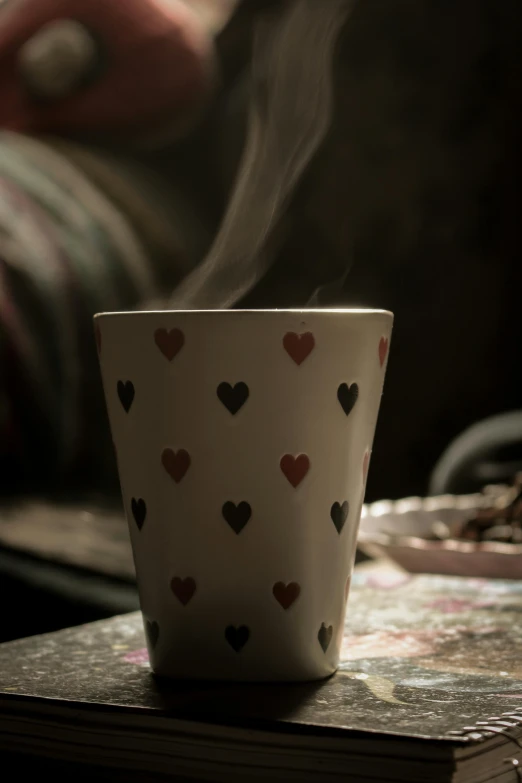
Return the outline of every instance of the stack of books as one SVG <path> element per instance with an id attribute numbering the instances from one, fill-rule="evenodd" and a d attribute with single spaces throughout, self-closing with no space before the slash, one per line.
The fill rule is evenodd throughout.
<path id="1" fill-rule="evenodd" d="M 4 766 L 21 774 L 48 774 L 80 780 L 145 780 L 256 781 L 316 783 L 327 781 L 435 781 L 514 783 L 522 778 L 522 669 L 522 582 L 355 571 L 349 602 L 342 658 L 339 672 L 327 681 L 287 685 L 238 685 L 206 681 L 202 670 L 200 682 L 160 681 L 150 673 L 140 614 L 134 613 L 50 634 L 0 645 L 0 746 Z"/>

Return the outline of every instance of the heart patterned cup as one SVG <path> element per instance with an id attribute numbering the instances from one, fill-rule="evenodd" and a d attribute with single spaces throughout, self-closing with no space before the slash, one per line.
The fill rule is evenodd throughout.
<path id="1" fill-rule="evenodd" d="M 353 566 L 360 513 L 388 355 L 393 315 L 381 310 L 306 310 L 302 311 L 211 311 L 114 313 L 96 316 L 95 327 L 104 387 L 136 567 L 146 637 L 152 669 L 159 675 L 182 678 L 258 681 L 303 681 L 324 678 L 336 671 L 343 632 L 346 595 Z"/>

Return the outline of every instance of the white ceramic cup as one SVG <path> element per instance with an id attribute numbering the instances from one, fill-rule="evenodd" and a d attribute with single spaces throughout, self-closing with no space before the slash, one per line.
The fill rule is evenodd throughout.
<path id="1" fill-rule="evenodd" d="M 393 318 L 390 312 L 371 310 L 308 310 L 300 311 L 170 311 L 103 314 L 94 318 L 106 399 L 129 526 L 151 666 L 156 674 L 173 677 L 257 681 L 304 681 L 322 678 L 336 671 L 370 453 L 381 396 Z"/>

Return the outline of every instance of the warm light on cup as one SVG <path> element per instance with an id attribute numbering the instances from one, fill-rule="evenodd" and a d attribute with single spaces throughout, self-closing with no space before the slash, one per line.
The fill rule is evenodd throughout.
<path id="1" fill-rule="evenodd" d="M 371 310 L 233 311 L 170 311 L 103 314 L 94 318 L 106 399 L 117 456 L 124 504 L 129 524 L 151 664 L 156 674 L 184 678 L 284 681 L 314 680 L 333 674 L 338 664 L 345 610 L 371 448 L 382 390 L 393 318 L 390 312 Z"/>

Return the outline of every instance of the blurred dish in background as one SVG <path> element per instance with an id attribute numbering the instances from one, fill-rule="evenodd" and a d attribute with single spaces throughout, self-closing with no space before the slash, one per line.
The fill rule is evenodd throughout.
<path id="1" fill-rule="evenodd" d="M 518 475 L 511 486 L 488 486 L 480 493 L 469 495 L 448 495 L 424 498 L 409 498 L 397 501 L 381 501 L 365 506 L 362 513 L 358 544 L 361 550 L 370 557 L 388 557 L 410 573 L 431 573 L 492 578 L 522 579 L 522 477 Z"/>

